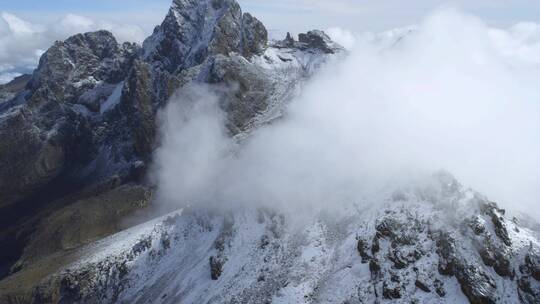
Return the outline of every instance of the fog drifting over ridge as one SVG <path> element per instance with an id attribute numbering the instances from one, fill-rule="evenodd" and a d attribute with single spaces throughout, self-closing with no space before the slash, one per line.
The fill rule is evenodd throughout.
<path id="1" fill-rule="evenodd" d="M 425 18 L 421 24 L 403 38 L 396 38 L 400 31 L 378 35 L 353 35 L 338 29 L 329 32 L 339 41 L 345 38 L 349 41 L 350 53 L 342 62 L 328 65 L 309 82 L 281 120 L 258 130 L 242 145 L 236 146 L 225 134 L 223 127 L 223 114 L 217 109 L 215 93 L 197 87 L 174 98 L 163 114 L 163 144 L 156 156 L 156 174 L 160 201 L 182 205 L 202 203 L 282 205 L 286 207 L 301 206 L 330 208 L 348 200 L 357 200 L 392 182 L 399 182 L 441 169 L 450 171 L 465 185 L 481 192 L 506 207 L 540 215 L 536 202 L 540 194 L 540 88 L 540 37 L 538 27 L 533 24 L 522 24 L 508 30 L 490 29 L 478 18 L 453 10 L 440 10 Z"/>

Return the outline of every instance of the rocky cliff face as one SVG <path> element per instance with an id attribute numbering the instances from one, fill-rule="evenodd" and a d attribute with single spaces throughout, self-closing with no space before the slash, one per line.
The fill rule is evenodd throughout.
<path id="1" fill-rule="evenodd" d="M 232 135 L 246 131 L 256 118 L 273 104 L 283 101 L 297 83 L 311 74 L 313 69 L 330 53 L 342 50 L 321 32 L 311 32 L 300 37 L 311 37 L 311 41 L 294 43 L 286 48 L 268 43 L 266 29 L 255 17 L 243 12 L 235 1 L 179 1 L 174 2 L 165 20 L 144 43 L 142 48 L 130 43 L 119 45 L 111 33 L 104 31 L 76 35 L 62 42 L 58 42 L 46 52 L 24 91 L 15 98 L 2 104 L 1 130 L 0 208 L 19 204 L 31 195 L 55 188 L 65 188 L 67 183 L 84 185 L 100 182 L 115 176 L 128 180 L 150 161 L 156 142 L 156 113 L 177 89 L 193 81 L 224 84 L 237 87 L 223 98 L 223 106 L 228 114 Z"/>
<path id="2" fill-rule="evenodd" d="M 2 247 L 12 248 L 1 255 L 1 273 L 19 271 L 28 264 L 26 259 L 19 259 L 41 233 L 44 221 L 58 222 L 55 216 L 70 206 L 113 191 L 119 185 L 144 183 L 145 173 L 157 143 L 156 114 L 176 91 L 193 82 L 205 82 L 227 88 L 222 94 L 220 104 L 227 114 L 227 123 L 231 137 L 246 132 L 277 117 L 282 107 L 302 82 L 330 57 L 329 48 L 341 53 L 342 48 L 333 43 L 321 32 L 310 34 L 321 37 L 322 44 L 293 44 L 283 48 L 279 42 L 269 42 L 264 25 L 250 14 L 242 12 L 235 0 L 192 1 L 188 0 L 175 0 L 163 22 L 141 46 L 129 43 L 119 44 L 110 32 L 104 31 L 80 34 L 55 43 L 42 57 L 34 74 L 15 90 L 2 86 L 3 101 L 0 105 L 0 222 Z M 111 202 L 110 210 L 122 209 L 122 203 Z M 58 231 L 62 234 L 70 223 L 63 221 Z M 104 233 L 87 234 L 86 240 L 92 240 Z M 52 253 L 63 246 L 54 246 L 43 251 Z M 41 244 L 54 244 L 48 241 L 49 235 Z M 119 229 L 107 229 L 108 233 L 115 233 Z"/>
<path id="3" fill-rule="evenodd" d="M 297 41 L 289 34 L 283 41 L 269 41 L 265 26 L 249 13 L 244 13 L 235 0 L 174 0 L 165 20 L 141 46 L 118 43 L 108 31 L 80 34 L 53 45 L 43 56 L 35 73 L 20 86 L 0 87 L 0 149 L 0 248 L 0 303 L 382 303 L 387 302 L 410 303 L 540 303 L 540 243 L 533 227 L 506 217 L 505 212 L 479 194 L 462 186 L 447 173 L 436 174 L 427 185 L 385 193 L 368 205 L 346 205 L 336 213 L 315 212 L 301 221 L 283 210 L 256 207 L 210 211 L 196 208 L 184 210 L 147 222 L 144 217 L 129 218 L 152 202 L 153 187 L 145 182 L 146 171 L 158 142 L 156 116 L 175 92 L 194 82 L 220 86 L 219 104 L 226 114 L 226 125 L 230 136 L 244 137 L 258 127 L 280 117 L 288 101 L 319 67 L 346 52 L 323 32 L 314 30 L 300 35 Z"/>

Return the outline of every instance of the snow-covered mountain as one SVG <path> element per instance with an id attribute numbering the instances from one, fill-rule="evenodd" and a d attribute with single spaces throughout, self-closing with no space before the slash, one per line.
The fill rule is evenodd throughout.
<path id="1" fill-rule="evenodd" d="M 539 298 L 540 246 L 536 233 L 503 216 L 505 212 L 479 194 L 462 186 L 448 173 L 439 173 L 423 186 L 399 189 L 372 202 L 348 205 L 337 212 L 322 212 L 301 219 L 285 211 L 260 208 L 209 210 L 196 208 L 181 210 L 124 231 L 60 256 L 52 256 L 5 280 L 0 286 L 6 303 L 30 302 L 41 303 L 292 303 L 470 303 L 537 303 Z M 53 274 L 20 295 L 13 291 L 25 289 L 18 285 L 29 280 L 46 266 L 40 263 L 57 263 L 62 258 L 62 266 Z"/>
<path id="2" fill-rule="evenodd" d="M 153 204 L 154 187 L 146 178 L 158 140 L 158 113 L 175 93 L 196 82 L 220 86 L 219 105 L 224 112 L 228 137 L 248 137 L 252 131 L 279 118 L 301 86 L 323 66 L 347 54 L 323 32 L 315 30 L 279 41 L 269 41 L 265 26 L 249 13 L 244 13 L 235 0 L 174 0 L 165 20 L 141 46 L 129 43 L 119 44 L 109 31 L 80 34 L 53 45 L 44 55 L 32 76 L 0 91 L 0 131 L 0 243 L 4 249 L 0 254 L 0 303 L 458 303 L 540 303 L 540 247 L 536 227 L 505 216 L 505 212 L 480 194 L 461 185 L 449 173 L 438 173 L 423 184 L 380 193 L 373 201 L 344 205 L 339 210 L 315 211 L 299 216 L 282 209 L 265 207 L 223 208 L 189 207 L 152 220 L 142 210 Z"/>

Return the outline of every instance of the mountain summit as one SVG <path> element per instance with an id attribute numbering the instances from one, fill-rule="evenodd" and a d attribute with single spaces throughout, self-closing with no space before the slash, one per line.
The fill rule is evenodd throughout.
<path id="1" fill-rule="evenodd" d="M 227 56 L 234 53 L 242 55 L 246 58 L 251 58 L 252 55 L 260 55 L 266 47 L 268 38 L 267 30 L 262 23 L 248 13 L 242 13 L 240 6 L 234 1 L 193 1 L 175 0 L 161 26 L 157 27 L 152 35 L 143 42 L 143 58 L 147 61 L 156 63 L 169 72 L 173 72 L 201 64 L 210 55 L 215 55 L 219 54 Z"/>

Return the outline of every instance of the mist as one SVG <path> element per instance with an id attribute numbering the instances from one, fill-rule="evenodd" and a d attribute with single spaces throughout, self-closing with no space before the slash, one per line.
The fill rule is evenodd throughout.
<path id="1" fill-rule="evenodd" d="M 517 212 L 526 210 L 529 215 L 540 216 L 537 200 L 540 196 L 540 26 L 530 23 L 522 23 L 508 29 L 491 29 L 479 18 L 451 9 L 435 11 L 415 27 L 380 34 L 360 33 L 355 34 L 336 28 L 329 31 L 337 41 L 346 44 L 349 52 L 344 60 L 328 64 L 308 83 L 287 109 L 285 117 L 253 132 L 245 141 L 239 142 L 228 137 L 225 128 L 225 117 L 217 103 L 220 88 L 198 85 L 184 90 L 174 97 L 161 115 L 162 146 L 157 151 L 155 161 L 155 175 L 160 203 L 181 207 L 194 204 L 275 206 L 290 209 L 333 209 L 346 202 L 374 202 L 381 193 L 443 169 L 453 174 L 461 183 L 478 191 L 505 207 Z"/>

